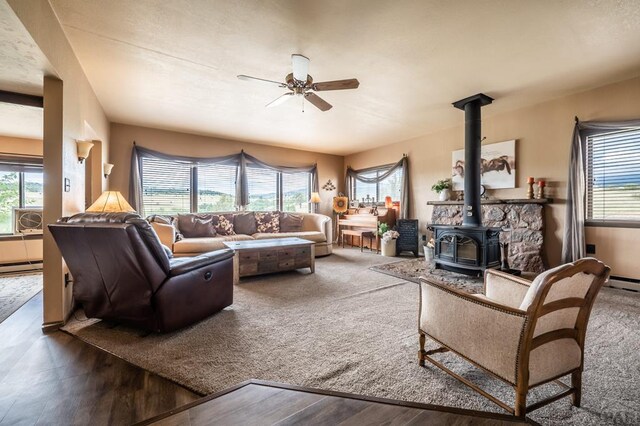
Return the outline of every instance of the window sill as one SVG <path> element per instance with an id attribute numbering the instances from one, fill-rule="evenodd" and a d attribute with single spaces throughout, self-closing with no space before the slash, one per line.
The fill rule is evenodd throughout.
<path id="1" fill-rule="evenodd" d="M 6 234 L 0 234 L 0 242 L 9 241 L 33 240 L 40 240 L 44 237 L 43 236 L 42 234 L 30 234 L 26 235 Z"/>
<path id="2" fill-rule="evenodd" d="M 636 222 L 628 221 L 585 221 L 585 227 L 592 227 L 615 228 L 640 228 L 640 221 L 634 221 Z"/>

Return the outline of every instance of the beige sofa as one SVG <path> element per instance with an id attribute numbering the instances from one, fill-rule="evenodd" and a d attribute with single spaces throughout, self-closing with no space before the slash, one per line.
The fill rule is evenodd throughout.
<path id="1" fill-rule="evenodd" d="M 176 229 L 173 225 L 155 222 L 151 223 L 163 244 L 171 249 L 175 257 L 192 256 L 206 252 L 223 249 L 225 241 L 241 241 L 296 237 L 315 242 L 315 251 L 316 257 L 325 256 L 332 253 L 332 219 L 325 215 L 310 213 L 294 213 L 294 215 L 303 217 L 301 231 L 297 232 L 262 233 L 227 235 L 218 235 L 214 237 L 200 237 L 186 238 L 176 241 Z M 236 215 L 242 213 L 223 213 Z"/>

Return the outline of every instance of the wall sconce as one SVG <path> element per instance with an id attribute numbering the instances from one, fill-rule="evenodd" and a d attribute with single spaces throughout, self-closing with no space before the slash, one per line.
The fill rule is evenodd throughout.
<path id="1" fill-rule="evenodd" d="M 94 143 L 87 141 L 77 140 L 76 143 L 77 145 L 77 149 L 78 161 L 82 164 L 87 157 L 88 157 L 92 147 L 94 146 Z"/>
<path id="2" fill-rule="evenodd" d="M 103 165 L 103 171 L 105 179 L 110 175 L 112 170 L 115 164 L 105 163 Z"/>

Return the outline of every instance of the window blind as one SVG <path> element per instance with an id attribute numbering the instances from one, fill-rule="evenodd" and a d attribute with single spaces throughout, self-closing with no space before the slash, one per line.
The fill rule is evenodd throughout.
<path id="1" fill-rule="evenodd" d="M 311 194 L 311 173 L 282 173 L 282 211 L 293 212 L 310 212 L 310 205 L 309 201 Z"/>
<path id="2" fill-rule="evenodd" d="M 249 194 L 249 204 L 246 210 L 253 211 L 273 211 L 278 210 L 278 172 L 268 169 L 251 167 L 247 167 L 247 178 Z"/>
<path id="3" fill-rule="evenodd" d="M 191 166 L 187 164 L 155 158 L 150 158 L 144 157 L 142 160 L 142 180 L 144 215 L 159 214 L 167 215 L 181 213 L 189 213 L 191 209 Z"/>
<path id="4" fill-rule="evenodd" d="M 635 129 L 588 136 L 587 141 L 587 220 L 601 222 L 640 221 L 640 129 Z"/>
<path id="5" fill-rule="evenodd" d="M 197 167 L 198 191 L 198 212 L 226 212 L 235 210 L 235 202 L 236 188 L 235 190 L 237 166 L 232 165 L 213 164 L 204 166 L 200 165 Z"/>

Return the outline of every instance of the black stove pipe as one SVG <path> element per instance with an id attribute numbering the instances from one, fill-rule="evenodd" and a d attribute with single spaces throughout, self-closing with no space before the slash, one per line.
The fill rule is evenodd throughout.
<path id="1" fill-rule="evenodd" d="M 486 95 L 482 94 L 478 94 L 453 103 L 454 107 L 461 109 L 465 111 L 465 154 L 464 177 L 464 194 L 463 221 L 462 225 L 470 227 L 482 226 L 482 215 L 480 198 L 481 172 L 481 107 L 492 103 L 493 99 Z"/>

